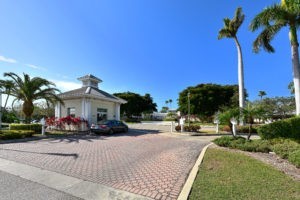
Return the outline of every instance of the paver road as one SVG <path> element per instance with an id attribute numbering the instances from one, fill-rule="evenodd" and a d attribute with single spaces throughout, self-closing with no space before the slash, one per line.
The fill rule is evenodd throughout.
<path id="1" fill-rule="evenodd" d="M 202 149 L 207 143 L 199 140 L 188 140 L 177 138 L 169 137 L 154 133 L 138 133 L 132 131 L 126 134 L 116 134 L 112 136 L 76 136 L 44 140 L 16 143 L 0 144 L 0 157 L 22 163 L 53 171 L 119 189 L 149 197 L 155 199 L 176 199 L 180 192 L 190 171 Z"/>

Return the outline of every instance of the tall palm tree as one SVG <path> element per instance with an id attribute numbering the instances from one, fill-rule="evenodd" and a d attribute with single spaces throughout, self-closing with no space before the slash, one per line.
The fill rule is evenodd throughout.
<path id="1" fill-rule="evenodd" d="M 172 99 L 169 99 L 168 101 L 170 104 L 170 110 L 172 107 L 172 101 L 173 103 Z"/>
<path id="2" fill-rule="evenodd" d="M 259 94 L 258 95 L 261 99 L 262 101 L 263 96 L 266 96 L 266 92 L 264 91 L 259 91 Z"/>
<path id="3" fill-rule="evenodd" d="M 220 30 L 218 35 L 218 39 L 228 38 L 232 38 L 235 41 L 238 53 L 238 73 L 239 93 L 239 106 L 241 109 L 244 108 L 245 104 L 245 100 L 244 81 L 243 64 L 243 60 L 241 46 L 239 42 L 237 37 L 237 33 L 239 28 L 242 24 L 244 20 L 245 16 L 242 12 L 242 7 L 241 9 L 240 7 L 236 9 L 234 18 L 233 19 L 225 18 L 223 19 L 224 23 L 224 27 Z"/>
<path id="4" fill-rule="evenodd" d="M 56 95 L 56 92 L 60 92 L 61 91 L 56 88 L 55 89 L 55 84 L 45 79 L 39 77 L 35 77 L 31 78 L 28 74 L 23 73 L 23 79 L 19 76 L 12 72 L 8 72 L 10 73 L 4 73 L 4 77 L 8 77 L 14 83 L 14 87 L 12 89 L 11 87 L 10 95 L 16 98 L 15 99 L 14 101 L 21 101 L 22 103 L 22 110 L 25 115 L 25 120 L 27 123 L 30 122 L 30 119 L 33 112 L 34 108 L 33 102 L 37 100 L 43 99 L 46 100 L 47 104 L 52 103 L 50 104 L 54 104 L 57 102 L 61 102 L 63 105 L 63 101 Z"/>
<path id="5" fill-rule="evenodd" d="M 292 60 L 293 72 L 293 80 L 295 88 L 296 115 L 300 115 L 300 71 L 299 58 L 298 47 L 299 45 L 297 35 L 297 29 L 300 24 L 300 5 L 298 1 L 292 0 L 282 0 L 280 4 L 275 4 L 266 8 L 253 19 L 250 25 L 250 30 L 255 31 L 262 28 L 262 32 L 258 36 L 254 42 L 253 47 L 255 52 L 259 52 L 261 47 L 268 52 L 275 52 L 274 47 L 270 43 L 277 33 L 284 27 L 289 27 L 289 36 L 291 47 Z"/>

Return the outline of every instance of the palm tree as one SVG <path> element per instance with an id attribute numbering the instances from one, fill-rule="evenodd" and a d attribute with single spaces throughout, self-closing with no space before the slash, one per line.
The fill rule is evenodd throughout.
<path id="1" fill-rule="evenodd" d="M 293 81 L 289 83 L 288 88 L 290 90 L 290 94 L 293 95 L 295 94 L 294 82 Z"/>
<path id="2" fill-rule="evenodd" d="M 253 104 L 249 102 L 245 108 L 243 110 L 243 115 L 248 123 L 249 123 L 249 130 L 247 138 L 249 141 L 252 134 L 252 127 L 254 123 L 254 119 L 259 119 L 263 117 L 266 112 L 264 110 L 261 106 L 258 106 Z"/>
<path id="3" fill-rule="evenodd" d="M 259 91 L 259 94 L 258 95 L 261 99 L 262 101 L 263 96 L 266 96 L 266 92 L 264 91 Z"/>
<path id="4" fill-rule="evenodd" d="M 56 94 L 56 92 L 60 92 L 61 91 L 56 88 L 54 88 L 55 84 L 45 79 L 39 77 L 35 77 L 31 78 L 28 74 L 23 73 L 23 79 L 19 76 L 12 72 L 8 72 L 10 73 L 4 73 L 4 76 L 9 78 L 13 82 L 14 86 L 15 87 L 11 88 L 10 95 L 16 98 L 14 100 L 13 102 L 18 101 L 24 102 L 22 104 L 22 110 L 25 115 L 25 120 L 27 123 L 30 122 L 30 119 L 33 112 L 34 108 L 33 102 L 37 100 L 44 99 L 49 106 L 49 103 L 54 104 L 57 102 L 59 102 L 63 104 L 63 102 Z"/>
<path id="5" fill-rule="evenodd" d="M 8 102 L 8 101 L 11 91 L 14 86 L 14 85 L 13 81 L 9 80 L 0 80 L 0 87 L 2 91 L 2 93 L 7 95 L 4 106 L 4 108 L 5 110 Z"/>
<path id="6" fill-rule="evenodd" d="M 293 80 L 295 88 L 296 115 L 300 115 L 300 74 L 299 57 L 298 48 L 297 29 L 300 24 L 300 5 L 298 1 L 292 0 L 282 0 L 280 4 L 275 4 L 266 8 L 253 19 L 250 25 L 250 30 L 255 31 L 262 28 L 262 32 L 257 37 L 253 44 L 254 52 L 258 53 L 261 47 L 268 52 L 275 52 L 274 47 L 270 43 L 277 33 L 284 27 L 289 27 L 289 36 L 291 47 L 292 60 L 293 72 Z"/>
<path id="7" fill-rule="evenodd" d="M 171 100 L 173 99 L 169 99 L 168 101 L 170 104 L 170 109 L 173 107 L 171 106 L 173 101 Z"/>
<path id="8" fill-rule="evenodd" d="M 240 109 L 244 108 L 245 104 L 244 80 L 243 65 L 243 60 L 241 46 L 238 40 L 237 35 L 238 30 L 242 23 L 243 23 L 245 16 L 242 12 L 242 8 L 239 7 L 235 12 L 235 17 L 234 15 L 233 19 L 225 18 L 223 19 L 224 23 L 224 27 L 220 30 L 218 35 L 218 39 L 229 38 L 233 38 L 236 44 L 237 49 L 238 53 L 238 72 L 239 92 L 239 105 Z"/>

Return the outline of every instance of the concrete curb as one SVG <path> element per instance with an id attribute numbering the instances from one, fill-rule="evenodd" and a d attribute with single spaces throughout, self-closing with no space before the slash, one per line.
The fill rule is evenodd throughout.
<path id="1" fill-rule="evenodd" d="M 151 199 L 140 195 L 117 189 L 107 186 L 87 181 L 73 177 L 61 174 L 43 169 L 36 167 L 0 158 L 0 170 L 7 173 L 20 177 L 25 179 L 48 187 L 85 200 L 97 200 L 101 199 L 110 200 L 122 199 L 131 200 L 149 200 Z"/>
<path id="2" fill-rule="evenodd" d="M 177 199 L 178 200 L 187 200 L 191 190 L 192 186 L 197 175 L 200 164 L 201 164 L 204 157 L 206 151 L 209 146 L 213 144 L 214 143 L 209 143 L 211 144 L 206 145 L 201 152 L 197 160 L 188 177 L 183 188 L 180 193 Z"/>

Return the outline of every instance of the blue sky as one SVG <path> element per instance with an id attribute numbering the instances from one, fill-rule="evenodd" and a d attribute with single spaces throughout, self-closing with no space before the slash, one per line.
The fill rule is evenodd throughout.
<path id="1" fill-rule="evenodd" d="M 129 91 L 142 94 L 150 93 L 160 108 L 165 105 L 165 100 L 172 99 L 174 108 L 180 91 L 189 86 L 193 86 L 202 83 L 237 84 L 237 51 L 233 40 L 229 39 L 217 40 L 218 30 L 223 27 L 223 18 L 228 17 L 232 18 L 237 7 L 241 6 L 246 16 L 245 21 L 238 33 L 244 56 L 245 78 L 245 86 L 249 94 L 249 100 L 257 99 L 258 90 L 265 90 L 269 96 L 289 96 L 288 84 L 292 79 L 292 71 L 290 49 L 287 29 L 282 30 L 272 43 L 277 51 L 272 55 L 262 51 L 258 55 L 252 52 L 252 43 L 258 33 L 251 33 L 248 28 L 251 19 L 265 7 L 280 1 L 268 0 L 261 1 L 257 0 L 242 1 L 238 0 L 212 0 L 208 1 L 198 0 L 181 1 L 177 0 L 88 0 L 84 1 L 68 0 L 0 0 L 0 79 L 4 72 L 27 73 L 33 76 L 40 76 L 53 81 L 63 91 L 80 87 L 80 83 L 77 78 L 89 73 L 103 79 L 100 88 L 111 93 Z"/>

